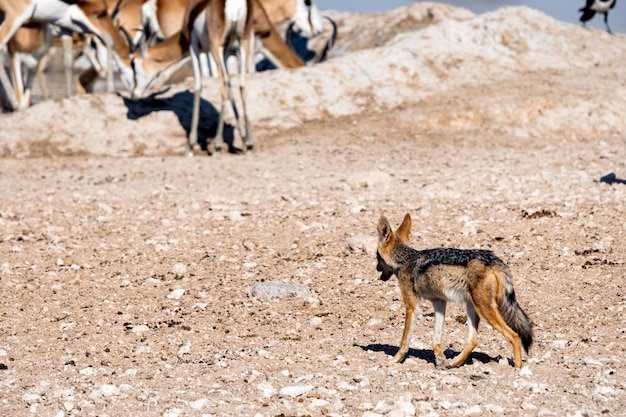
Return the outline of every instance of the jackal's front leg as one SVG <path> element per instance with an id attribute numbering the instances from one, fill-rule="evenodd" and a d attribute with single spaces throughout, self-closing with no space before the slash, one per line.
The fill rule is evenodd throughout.
<path id="1" fill-rule="evenodd" d="M 408 351 L 414 328 L 417 321 L 420 315 L 420 311 L 418 305 L 418 299 L 412 293 L 408 296 L 405 296 L 406 315 L 404 328 L 402 337 L 398 352 L 393 357 L 387 360 L 391 363 L 400 362 L 405 358 Z"/>
<path id="2" fill-rule="evenodd" d="M 401 341 L 398 352 L 394 356 L 387 361 L 391 363 L 401 362 L 405 357 L 408 351 L 411 338 L 412 338 L 413 330 L 419 316 L 418 308 L 409 309 L 407 306 L 406 313 L 406 317 L 404 329 Z"/>

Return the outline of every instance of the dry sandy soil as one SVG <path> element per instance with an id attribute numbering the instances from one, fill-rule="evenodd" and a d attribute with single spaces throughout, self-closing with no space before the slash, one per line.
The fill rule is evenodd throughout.
<path id="1" fill-rule="evenodd" d="M 625 276 L 626 124 L 626 38 L 557 22 L 530 9 L 507 9 L 475 18 L 463 10 L 427 5 L 410 11 L 455 16 L 429 22 L 417 17 L 419 31 L 393 21 L 388 14 L 373 17 L 408 32 L 376 41 L 379 48 L 350 52 L 347 34 L 340 45 L 345 54 L 311 69 L 251 76 L 251 109 L 257 144 L 252 153 L 182 158 L 190 99 L 184 85 L 175 86 L 166 97 L 135 104 L 111 93 L 44 102 L 18 114 L 0 115 L 3 147 L 0 178 L 0 416 L 72 416 L 448 416 L 467 415 L 580 416 L 621 415 L 626 408 L 626 281 Z M 443 371 L 435 368 L 431 347 L 433 309 L 426 303 L 406 360 L 400 365 L 385 362 L 398 349 L 405 313 L 395 279 L 382 283 L 375 269 L 375 224 L 383 212 L 396 226 L 407 211 L 413 215 L 412 246 L 419 248 L 446 246 L 491 249 L 510 265 L 519 301 L 534 323 L 535 341 L 521 371 L 508 364 L 513 351 L 501 335 L 482 322 L 478 346 L 464 367 Z M 462 350 L 466 336 L 463 308 L 449 306 L 443 337 L 449 356 Z M 310 295 L 268 301 L 251 295 L 250 288 L 259 281 L 307 286 Z M 348 72 L 365 60 L 359 70 L 370 84 L 352 91 L 343 105 L 336 92 L 364 82 Z M 300 76 L 300 91 L 263 93 L 258 85 L 287 85 Z M 301 91 L 308 78 L 319 91 L 312 98 Z M 209 110 L 216 89 L 208 86 L 203 109 Z M 609 171 L 617 174 L 612 183 L 599 181 Z M 260 97 L 277 100 L 265 106 L 254 103 Z M 381 85 L 370 76 L 379 66 Z M 336 14 L 346 27 L 351 16 Z M 205 121 L 210 138 L 213 114 Z M 167 106 L 169 111 L 138 112 Z"/>

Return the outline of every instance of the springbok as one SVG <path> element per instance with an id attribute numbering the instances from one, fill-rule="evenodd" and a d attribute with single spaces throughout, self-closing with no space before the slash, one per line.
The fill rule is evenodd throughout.
<path id="1" fill-rule="evenodd" d="M 316 0 L 258 0 L 264 11 L 264 16 L 259 16 L 259 12 L 255 12 L 255 23 L 254 32 L 260 42 L 255 42 L 255 48 L 278 68 L 284 68 L 286 59 L 292 61 L 296 54 L 284 54 L 282 46 L 282 42 L 278 42 L 275 38 L 278 33 L 274 27 L 289 23 L 289 29 L 300 34 L 302 37 L 309 38 L 319 35 L 322 30 L 322 22 Z M 172 36 L 180 29 L 185 9 L 189 0 L 149 0 L 141 7 L 144 14 L 144 24 L 147 29 L 147 37 L 155 39 L 165 39 Z M 267 27 L 267 21 L 271 22 L 272 30 Z M 212 69 L 216 64 L 212 62 Z M 288 67 L 293 67 L 293 63 Z"/>
<path id="2" fill-rule="evenodd" d="M 111 45 L 110 35 L 106 34 L 102 27 L 102 21 L 107 17 L 105 5 L 102 0 L 83 0 L 79 2 L 72 0 L 0 0 L 0 14 L 4 15 L 4 19 L 0 27 L 0 48 L 4 47 L 23 24 L 27 22 L 52 23 L 66 30 L 84 33 L 92 33 L 99 37 L 105 45 Z M 12 87 L 6 81 L 6 75 L 1 70 L 0 81 L 9 99 L 11 107 L 17 108 L 18 104 Z M 0 61 L 0 68 L 4 70 L 4 65 Z"/>
<path id="3" fill-rule="evenodd" d="M 132 69 L 130 65 L 130 53 L 144 42 L 144 23 L 142 19 L 142 6 L 148 0 L 104 0 L 109 14 L 116 28 L 124 31 L 127 36 L 121 36 L 117 32 L 113 38 L 114 48 L 118 56 L 117 62 L 121 80 L 125 88 L 130 89 L 133 81 Z M 90 61 L 91 67 L 79 74 L 76 86 L 79 93 L 92 92 L 97 79 L 107 77 L 107 83 L 112 82 L 112 76 L 107 68 L 108 52 L 104 45 L 93 35 L 89 35 L 80 53 Z M 66 77 L 71 80 L 72 62 L 65 62 Z M 65 56 L 67 57 L 72 46 L 64 43 Z M 106 89 L 112 91 L 112 86 Z"/>
<path id="4" fill-rule="evenodd" d="M 187 7 L 181 31 L 168 38 L 164 41 L 148 48 L 144 56 L 136 53 L 132 60 L 132 64 L 135 75 L 135 81 L 131 94 L 134 99 L 142 97 L 150 90 L 160 88 L 177 71 L 185 64 L 185 57 L 190 54 L 194 73 L 194 100 L 191 125 L 188 137 L 187 155 L 192 155 L 194 147 L 197 143 L 197 134 L 199 115 L 199 106 L 202 81 L 198 55 L 204 51 L 209 51 L 218 65 L 217 71 L 222 83 L 222 102 L 216 137 L 212 144 L 214 151 L 219 152 L 223 144 L 223 126 L 226 101 L 230 101 L 234 105 L 228 74 L 226 70 L 224 53 L 229 48 L 218 43 L 228 41 L 225 23 L 216 18 L 216 8 L 231 7 L 236 3 L 246 4 L 247 16 L 243 31 L 239 40 L 239 53 L 240 89 L 243 112 L 238 118 L 240 132 L 244 142 L 244 148 L 251 149 L 253 145 L 246 109 L 246 90 L 245 83 L 246 61 L 249 51 L 249 42 L 252 32 L 264 33 L 266 45 L 279 59 L 283 67 L 294 68 L 304 66 L 303 62 L 287 46 L 270 21 L 258 0 L 222 0 L 218 1 L 208 0 L 192 0 Z M 201 12 L 197 10 L 204 7 Z"/>
<path id="5" fill-rule="evenodd" d="M 108 72 L 112 74 L 112 63 L 114 59 L 121 73 L 122 80 L 128 89 L 133 78 L 130 63 L 130 46 L 126 43 L 126 39 L 117 31 L 107 11 L 105 0 L 0 0 L 0 15 L 4 15 L 4 19 L 0 27 L 0 49 L 4 46 L 14 34 L 26 21 L 44 23 L 52 23 L 67 31 L 93 34 L 111 51 L 107 53 L 108 61 Z M 13 108 L 17 108 L 17 100 L 4 72 L 0 70 L 0 81 Z M 4 63 L 0 62 L 1 69 Z M 115 45 L 115 53 L 112 52 Z"/>
<path id="6" fill-rule="evenodd" d="M 12 74 L 13 90 L 17 104 L 17 108 L 12 108 L 9 104 L 7 109 L 12 111 L 25 108 L 30 105 L 32 84 L 35 76 L 39 77 L 40 83 L 45 96 L 47 90 L 42 78 L 42 67 L 44 63 L 44 59 L 50 48 L 53 36 L 52 31 L 52 26 L 48 24 L 32 23 L 28 23 L 18 29 L 10 40 L 6 46 L 6 52 L 9 59 Z M 26 77 L 22 76 L 24 71 L 26 72 Z"/>
<path id="7" fill-rule="evenodd" d="M 295 30 L 300 32 L 303 36 L 308 38 L 318 36 L 322 31 L 322 19 L 317 4 L 317 0 L 260 0 L 271 22 L 277 25 L 286 22 L 291 22 Z"/>

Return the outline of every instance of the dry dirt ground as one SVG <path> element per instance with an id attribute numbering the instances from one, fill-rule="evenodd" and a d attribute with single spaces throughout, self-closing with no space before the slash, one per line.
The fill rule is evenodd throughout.
<path id="1" fill-rule="evenodd" d="M 496 83 L 466 85 L 398 108 L 305 122 L 291 129 L 258 127 L 256 150 L 250 153 L 182 158 L 178 149 L 144 157 L 145 147 L 122 156 L 34 151 L 48 142 L 33 136 L 27 158 L 6 150 L 0 166 L 0 416 L 72 416 L 455 416 L 460 415 L 559 416 L 623 415 L 626 405 L 626 290 L 625 267 L 626 135 L 620 127 L 591 129 L 576 135 L 537 116 L 505 124 L 486 110 L 490 105 L 516 115 L 515 108 L 544 112 L 547 94 L 555 104 L 578 99 L 598 103 L 625 84 L 624 69 L 618 63 L 596 70 L 602 85 L 585 70 L 531 72 Z M 394 279 L 382 283 L 375 269 L 375 224 L 383 212 L 397 226 L 407 211 L 413 215 L 412 246 L 419 248 L 446 246 L 491 249 L 510 265 L 519 302 L 534 322 L 535 341 L 521 371 L 509 365 L 512 351 L 503 336 L 481 322 L 478 347 L 464 367 L 444 371 L 435 368 L 431 347 L 433 308 L 425 303 L 405 363 L 387 364 L 398 347 L 404 320 L 403 304 Z M 250 289 L 257 282 L 291 283 L 309 287 L 311 295 L 268 301 L 251 296 Z M 444 343 L 450 356 L 462 350 L 466 336 L 463 308 L 450 305 L 444 329 Z M 122 148 L 127 134 L 110 126 L 110 149 Z M 88 149 L 89 136 L 69 136 L 63 146 Z M 34 126 L 38 123 L 36 109 L 19 116 Z M 612 184 L 598 180 L 609 172 L 617 174 Z M 105 100 L 122 100 L 111 94 Z"/>

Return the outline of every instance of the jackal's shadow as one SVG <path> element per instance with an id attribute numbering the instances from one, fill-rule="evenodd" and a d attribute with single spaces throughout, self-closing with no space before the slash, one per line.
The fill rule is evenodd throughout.
<path id="1" fill-rule="evenodd" d="M 179 92 L 171 96 L 167 96 L 159 97 L 167 90 L 150 95 L 150 96 L 135 100 L 122 96 L 124 103 L 127 108 L 127 116 L 129 120 L 138 120 L 154 112 L 169 111 L 175 114 L 181 126 L 184 130 L 188 139 L 190 133 L 194 94 L 188 91 Z M 215 107 L 205 99 L 200 98 L 200 114 L 198 126 L 198 144 L 203 151 L 207 151 L 207 144 L 216 136 L 219 117 L 219 113 Z M 237 152 L 233 145 L 235 131 L 232 125 L 225 123 L 224 128 L 224 141 L 231 153 Z"/>
<path id="2" fill-rule="evenodd" d="M 435 365 L 435 356 L 433 350 L 415 349 L 410 348 L 405 358 L 405 360 L 410 357 L 420 359 Z M 354 345 L 366 351 L 383 352 L 391 357 L 398 352 L 399 348 L 394 346 L 383 344 L 372 344 L 365 346 L 356 344 Z M 475 360 L 484 363 L 494 362 L 498 363 L 501 358 L 500 356 L 496 357 L 492 357 L 486 354 L 473 351 L 465 362 L 467 364 L 471 363 Z M 445 349 L 444 354 L 447 359 L 452 359 L 460 353 L 451 349 Z"/>

